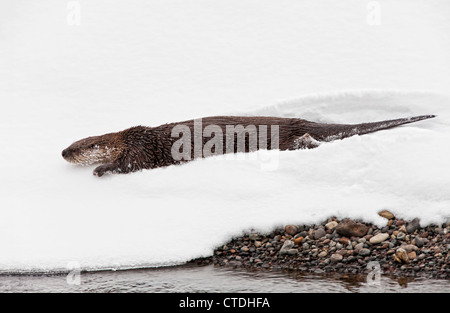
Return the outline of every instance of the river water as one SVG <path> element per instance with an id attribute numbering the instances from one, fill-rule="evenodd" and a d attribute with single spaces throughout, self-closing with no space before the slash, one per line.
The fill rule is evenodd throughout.
<path id="1" fill-rule="evenodd" d="M 396 278 L 384 276 L 377 282 L 367 283 L 366 275 L 346 275 L 342 274 L 322 275 L 308 273 L 273 271 L 251 271 L 243 269 L 218 268 L 211 265 L 205 266 L 194 266 L 188 265 L 179 267 L 117 271 L 110 271 L 64 274 L 42 275 L 0 275 L 0 292 L 34 292 L 51 293 L 55 292 L 74 293 L 80 292 L 99 293 L 113 292 L 166 293 L 178 292 L 185 293 L 211 292 L 256 293 L 303 293 L 316 292 L 325 293 L 338 292 L 342 293 L 375 292 L 403 292 L 450 293 L 450 280 L 415 278 Z"/>

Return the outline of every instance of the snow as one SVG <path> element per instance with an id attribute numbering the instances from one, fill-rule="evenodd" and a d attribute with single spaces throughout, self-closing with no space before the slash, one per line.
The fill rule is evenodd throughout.
<path id="1" fill-rule="evenodd" d="M 128 268 L 180 264 L 193 258 L 211 255 L 214 248 L 246 230 L 267 232 L 280 225 L 320 222 L 331 216 L 356 218 L 382 225 L 384 221 L 376 212 L 385 208 L 405 219 L 420 218 L 422 226 L 450 219 L 450 170 L 447 157 L 450 151 L 450 101 L 448 97 L 450 78 L 450 40 L 448 36 L 450 5 L 447 1 L 379 1 L 381 26 L 367 25 L 367 2 L 354 0 L 338 3 L 334 1 L 258 0 L 212 1 L 200 0 L 142 1 L 80 0 L 80 26 L 69 26 L 66 21 L 68 10 L 67 2 L 55 0 L 30 1 L 2 1 L 0 5 L 0 173 L 0 271 L 13 272 L 66 270 L 75 263 L 85 270 Z M 436 118 L 370 134 L 322 144 L 317 149 L 285 152 L 265 151 L 225 158 L 213 157 L 167 168 L 99 178 L 92 175 L 93 166 L 79 167 L 63 161 L 61 151 L 77 139 L 121 130 L 136 125 L 155 125 L 205 116 L 226 114 L 269 115 L 287 117 L 296 116 L 319 122 L 350 123 L 367 122 L 437 113 Z"/>

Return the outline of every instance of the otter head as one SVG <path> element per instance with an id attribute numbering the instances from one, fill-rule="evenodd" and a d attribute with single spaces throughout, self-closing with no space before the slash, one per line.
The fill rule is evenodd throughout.
<path id="1" fill-rule="evenodd" d="M 62 151 L 62 155 L 65 160 L 71 163 L 83 165 L 88 165 L 98 163 L 107 163 L 115 161 L 119 156 L 121 149 L 120 139 L 118 133 L 113 133 L 100 136 L 88 137 L 75 142 L 67 148 Z"/>

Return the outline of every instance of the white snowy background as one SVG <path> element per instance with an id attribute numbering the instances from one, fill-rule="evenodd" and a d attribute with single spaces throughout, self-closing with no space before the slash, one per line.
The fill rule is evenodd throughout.
<path id="1" fill-rule="evenodd" d="M 419 217 L 423 225 L 447 221 L 450 215 L 450 168 L 448 158 L 450 151 L 450 2 L 446 0 L 348 1 L 250 0 L 133 0 L 129 1 L 107 0 L 2 0 L 0 8 L 0 271 L 64 270 L 74 262 L 84 269 L 123 268 L 180 264 L 193 258 L 211 255 L 214 248 L 250 229 L 266 232 L 281 225 L 320 222 L 331 216 L 358 218 L 381 225 L 384 221 L 376 212 L 385 208 L 406 219 Z M 74 141 L 89 136 L 117 131 L 140 124 L 151 126 L 198 117 L 224 114 L 270 115 L 305 118 L 316 121 L 346 123 L 366 122 L 424 114 L 438 114 L 437 118 L 385 131 L 326 144 L 314 150 L 278 153 L 278 167 L 271 171 L 263 170 L 258 159 L 234 160 L 204 159 L 181 166 L 99 178 L 92 176 L 93 167 L 79 167 L 68 164 L 61 158 L 61 151 Z"/>

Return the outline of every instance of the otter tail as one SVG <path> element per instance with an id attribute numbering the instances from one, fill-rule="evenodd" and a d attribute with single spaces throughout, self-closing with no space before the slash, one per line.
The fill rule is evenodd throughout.
<path id="1" fill-rule="evenodd" d="M 335 140 L 342 139 L 356 135 L 361 135 L 395 127 L 402 125 L 436 117 L 436 115 L 423 115 L 420 116 L 375 122 L 349 125 L 343 124 L 318 124 L 316 129 L 310 135 L 314 138 L 319 141 L 323 141 L 327 142 Z"/>

